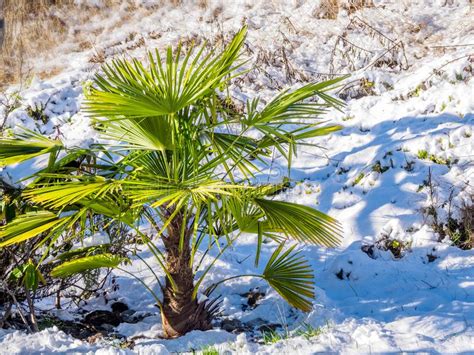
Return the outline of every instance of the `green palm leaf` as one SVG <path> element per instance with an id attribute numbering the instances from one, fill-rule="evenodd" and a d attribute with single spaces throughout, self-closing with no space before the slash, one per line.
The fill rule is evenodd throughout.
<path id="1" fill-rule="evenodd" d="M 177 182 L 167 181 L 164 179 L 156 179 L 147 181 L 143 180 L 139 181 L 125 181 L 123 185 L 127 187 L 123 193 L 137 204 L 141 205 L 145 203 L 150 203 L 152 207 L 159 207 L 165 205 L 183 205 L 184 201 L 188 201 L 192 200 L 195 204 L 218 200 L 222 196 L 230 196 L 234 191 L 247 189 L 245 185 L 233 184 L 220 180 L 206 179 L 198 181 Z"/>
<path id="2" fill-rule="evenodd" d="M 113 268 L 117 267 L 120 263 L 126 260 L 125 258 L 107 253 L 102 254 L 94 255 L 75 259 L 70 261 L 65 262 L 56 267 L 51 271 L 51 275 L 54 277 L 64 278 L 84 271 L 96 269 L 101 268 Z"/>
<path id="3" fill-rule="evenodd" d="M 120 143 L 117 145 L 122 149 L 139 149 L 151 151 L 158 150 L 173 149 L 172 133 L 172 123 L 166 116 L 149 117 L 106 122 L 105 126 L 106 128 L 103 134 L 104 138 L 108 138 Z"/>
<path id="4" fill-rule="evenodd" d="M 97 87 L 92 87 L 86 97 L 85 106 L 86 111 L 93 115 L 110 119 L 125 119 L 154 117 L 174 114 L 213 92 L 239 65 L 233 65 L 237 58 L 245 38 L 246 28 L 244 27 L 234 38 L 221 54 L 214 56 L 212 52 L 204 57 L 204 45 L 192 60 L 193 50 L 189 51 L 180 63 L 181 47 L 178 48 L 174 57 L 170 46 L 163 61 L 158 51 L 153 54 L 149 52 L 149 67 L 145 68 L 138 60 L 128 61 L 124 59 L 114 60 L 111 65 L 104 65 L 103 70 L 104 74 L 97 74 L 94 81 Z"/>
<path id="5" fill-rule="evenodd" d="M 310 83 L 293 91 L 284 91 L 271 101 L 259 112 L 251 111 L 247 121 L 248 123 L 258 127 L 263 126 L 268 123 L 276 124 L 287 123 L 306 124 L 300 121 L 301 119 L 312 118 L 316 118 L 323 113 L 330 107 L 342 108 L 343 102 L 326 94 L 327 91 L 332 90 L 343 80 L 347 78 L 347 75 L 330 80 L 317 83 Z M 323 102 L 307 102 L 303 100 L 315 97 L 321 98 Z M 256 108 L 256 104 L 249 104 L 249 107 Z"/>
<path id="6" fill-rule="evenodd" d="M 274 251 L 266 266 L 262 276 L 289 304 L 306 312 L 312 310 L 312 303 L 311 301 L 314 297 L 314 289 L 313 272 L 307 260 L 297 252 L 293 252 L 295 245 L 283 252 L 284 242 Z"/>
<path id="7" fill-rule="evenodd" d="M 63 147 L 62 143 L 58 140 L 52 140 L 34 132 L 25 130 L 25 133 L 17 135 L 18 138 L 11 139 L 5 138 L 0 138 L 0 166 L 5 166 L 10 164 L 19 163 L 47 153 L 53 152 Z"/>
<path id="8" fill-rule="evenodd" d="M 33 186 L 23 191 L 23 196 L 30 201 L 48 208 L 55 209 L 60 209 L 74 204 L 81 201 L 91 200 L 100 198 L 109 193 L 116 192 L 120 187 L 120 183 L 112 180 L 105 179 L 99 176 L 92 178 L 87 178 L 75 176 L 58 174 L 42 174 L 43 177 L 78 180 L 80 181 L 72 181 L 54 182 L 44 186 Z"/>
<path id="9" fill-rule="evenodd" d="M 340 238 L 341 231 L 337 221 L 331 217 L 310 207 L 288 202 L 279 201 L 257 198 L 253 201 L 261 208 L 264 213 L 267 223 L 264 228 L 269 232 L 277 232 L 282 233 L 301 242 L 306 242 L 328 246 L 335 246 L 340 242 Z"/>
<path id="10" fill-rule="evenodd" d="M 56 229 L 62 226 L 69 221 L 69 217 L 59 217 L 54 213 L 46 211 L 39 211 L 37 212 L 29 212 L 17 217 L 5 226 L 0 227 L 0 248 L 25 241 L 47 231 Z"/>

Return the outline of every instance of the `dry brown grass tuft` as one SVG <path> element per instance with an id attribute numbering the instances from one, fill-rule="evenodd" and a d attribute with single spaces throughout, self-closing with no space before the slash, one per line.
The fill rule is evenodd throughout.
<path id="1" fill-rule="evenodd" d="M 33 75 L 44 78 L 59 72 L 63 69 L 60 62 L 48 59 L 64 53 L 60 47 L 64 44 L 68 51 L 78 51 L 93 50 L 90 61 L 100 63 L 105 60 L 103 49 L 94 47 L 93 39 L 101 35 L 106 28 L 94 25 L 95 31 L 84 30 L 89 22 L 111 17 L 110 13 L 120 8 L 126 11 L 113 25 L 118 27 L 129 19 L 138 9 L 142 13 L 155 10 L 156 6 L 141 7 L 132 0 L 101 0 L 100 5 L 95 7 L 94 2 L 79 5 L 75 4 L 74 0 L 0 0 L 0 90 L 11 84 L 26 83 Z M 183 0 L 161 0 L 179 6 Z M 2 21 L 4 21 L 4 37 L 2 42 Z M 44 64 L 43 69 L 37 69 L 38 62 Z M 207 0 L 201 0 L 202 6 L 207 4 Z M 139 42 L 135 46 L 144 44 Z"/>
<path id="2" fill-rule="evenodd" d="M 114 7 L 123 6 L 124 1 L 118 0 L 103 0 L 101 7 L 74 4 L 74 0 L 0 0 L 0 21 L 4 21 L 3 42 L 0 37 L 1 52 L 0 57 L 0 89 L 12 83 L 22 83 L 28 80 L 32 74 L 43 76 L 56 73 L 62 69 L 52 64 L 47 72 L 33 72 L 33 62 L 39 58 L 45 58 L 52 53 L 60 44 L 70 41 L 75 44 L 78 50 L 84 50 L 92 48 L 92 44 L 73 30 L 75 24 L 87 23 L 92 17 L 101 13 L 105 16 Z M 133 1 L 127 1 L 131 12 L 133 8 Z"/>
<path id="3" fill-rule="evenodd" d="M 70 4 L 73 0 L 3 0 L 3 11 L 4 28 L 2 48 L 0 60 L 0 86 L 10 83 L 24 80 L 28 75 L 31 70 L 30 62 L 30 58 L 51 48 L 67 35 L 67 25 L 56 10 L 63 6 Z"/>
<path id="4" fill-rule="evenodd" d="M 342 7 L 346 9 L 349 13 L 350 14 L 364 8 L 370 7 L 374 7 L 374 5 L 373 0 L 347 0 L 343 3 Z"/>
<path id="5" fill-rule="evenodd" d="M 374 7 L 373 0 L 321 0 L 319 9 L 315 10 L 314 16 L 325 19 L 336 19 L 341 9 L 347 10 L 349 14 L 351 14 L 363 8 L 368 7 Z"/>
<path id="6" fill-rule="evenodd" d="M 474 249 L 474 195 L 470 197 L 470 202 L 464 201 L 464 202 L 460 209 L 460 219 L 461 221 L 459 227 L 459 233 L 461 238 L 463 238 L 461 241 L 461 246 L 465 249 Z"/>
<path id="7" fill-rule="evenodd" d="M 339 12 L 339 0 L 321 0 L 320 6 L 319 7 L 315 12 L 313 15 L 318 18 L 327 19 L 336 19 Z"/>

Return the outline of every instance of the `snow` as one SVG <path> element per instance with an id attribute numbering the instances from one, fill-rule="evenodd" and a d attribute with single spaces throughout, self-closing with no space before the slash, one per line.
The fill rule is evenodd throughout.
<path id="1" fill-rule="evenodd" d="M 0 329 L 0 353 L 35 353 L 162 354 L 197 351 L 208 346 L 238 354 L 307 354 L 321 352 L 352 353 L 392 352 L 471 353 L 474 347 L 474 250 L 462 250 L 446 241 L 438 242 L 438 237 L 428 226 L 421 210 L 430 204 L 429 192 L 423 185 L 430 171 L 438 188 L 437 202 L 441 206 L 453 190 L 454 203 L 459 205 L 474 193 L 474 105 L 473 56 L 474 30 L 469 2 L 460 0 L 443 7 L 444 1 L 375 1 L 376 7 L 359 11 L 352 15 L 340 13 L 337 20 L 316 19 L 313 15 L 318 6 L 318 1 L 226 2 L 209 0 L 207 8 L 189 4 L 174 7 L 169 4 L 153 8 L 153 1 L 136 1 L 137 8 L 132 14 L 125 4 L 95 24 L 76 24 L 76 29 L 88 34 L 95 48 L 73 52 L 73 40 L 60 45 L 52 58 L 38 58 L 37 65 L 45 70 L 56 64 L 63 67 L 61 74 L 46 80 L 34 79 L 29 86 L 21 91 L 22 105 L 8 116 L 6 126 L 15 132 L 22 126 L 54 137 L 59 136 L 69 147 L 90 145 L 100 139 L 80 110 L 83 85 L 100 66 L 89 61 L 100 50 L 108 59 L 127 50 L 131 56 L 144 56 L 144 46 L 135 47 L 143 37 L 146 48 L 162 48 L 181 39 L 216 39 L 220 33 L 236 31 L 245 19 L 249 26 L 247 55 L 258 69 L 250 72 L 241 84 L 233 85 L 233 93 L 242 100 L 259 94 L 267 101 L 282 87 L 296 86 L 301 75 L 317 81 L 330 71 L 332 61 L 338 74 L 347 72 L 348 58 L 338 54 L 331 60 L 336 38 L 345 32 L 354 44 L 374 50 L 370 58 L 353 56 L 356 71 L 348 81 L 364 79 L 370 83 L 362 96 L 359 85 L 348 91 L 344 112 L 329 112 L 327 120 L 345 126 L 339 133 L 312 140 L 319 147 L 303 147 L 292 165 L 291 177 L 297 184 L 279 195 L 279 199 L 302 203 L 319 209 L 338 219 L 345 230 L 343 244 L 335 250 L 303 245 L 302 250 L 315 269 L 316 293 L 313 310 L 308 315 L 294 310 L 261 280 L 250 278 L 235 279 L 219 286 L 217 293 L 222 295 L 223 315 L 245 322 L 280 323 L 292 336 L 273 344 L 260 344 L 252 333 L 232 334 L 217 328 L 206 332 L 196 331 L 174 340 L 158 339 L 161 329 L 159 313 L 152 298 L 137 281 L 120 271 L 114 272 L 120 289 L 109 293 L 109 298 L 123 301 L 139 314 L 149 315 L 137 324 L 122 323 L 115 329 L 117 333 L 136 340 L 133 350 L 121 348 L 116 341 L 104 339 L 92 344 L 75 339 L 54 327 L 35 334 Z M 225 277 L 253 271 L 255 239 L 245 235 L 215 266 L 203 287 Z M 384 43 L 365 26 L 347 27 L 356 15 L 391 39 L 403 42 L 409 69 L 366 66 L 383 53 Z M 383 238 L 397 239 L 409 246 L 401 258 L 395 258 L 391 252 L 374 248 L 371 256 L 361 250 Z M 4 169 L 1 174 L 14 182 L 42 166 L 41 160 Z M 264 171 L 259 179 L 280 181 L 287 173 L 283 158 L 277 156 L 270 171 Z M 242 309 L 247 300 L 241 295 L 257 286 L 266 293 L 256 309 Z M 138 261 L 128 269 L 140 277 L 159 294 L 159 288 L 150 272 Z M 321 328 L 321 334 L 310 339 L 294 335 L 303 322 Z M 46 125 L 29 117 L 27 108 L 43 105 L 50 120 Z M 85 309 L 108 308 L 102 298 L 91 300 Z M 418 156 L 422 150 L 450 164 L 440 164 Z M 283 47 L 296 75 L 285 69 L 281 53 Z M 104 6 L 101 0 L 76 0 L 77 5 Z M 275 246 L 270 243 L 263 251 L 261 268 Z M 392 57 L 403 63 L 403 53 L 399 49 Z M 153 265 L 152 256 L 143 251 L 141 256 Z M 445 218 L 447 209 L 439 207 L 440 216 Z M 93 245 L 99 242 L 89 239 L 83 245 Z M 213 260 L 206 256 L 203 267 Z"/>

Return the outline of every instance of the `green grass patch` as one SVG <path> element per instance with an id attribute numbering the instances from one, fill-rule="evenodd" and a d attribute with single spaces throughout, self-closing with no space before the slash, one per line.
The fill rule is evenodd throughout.
<path id="1" fill-rule="evenodd" d="M 311 338 L 319 336 L 322 332 L 322 328 L 320 327 L 316 327 L 316 328 L 307 323 L 303 323 L 301 329 L 298 329 L 295 333 L 296 336 L 301 336 L 309 340 Z"/>
<path id="2" fill-rule="evenodd" d="M 366 175 L 362 172 L 361 172 L 354 181 L 352 185 L 353 186 L 354 186 L 360 183 L 361 181 L 365 176 Z"/>

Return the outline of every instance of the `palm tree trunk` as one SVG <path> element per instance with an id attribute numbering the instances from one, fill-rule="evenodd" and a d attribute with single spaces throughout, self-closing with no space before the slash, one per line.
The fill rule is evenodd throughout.
<path id="1" fill-rule="evenodd" d="M 204 303 L 199 304 L 197 300 L 192 297 L 194 282 L 194 276 L 192 267 L 189 263 L 191 254 L 190 241 L 190 233 L 188 230 L 185 234 L 184 246 L 180 252 L 179 248 L 180 234 L 183 219 L 179 214 L 170 225 L 168 229 L 168 235 L 164 240 L 166 255 L 166 266 L 175 283 L 177 290 L 173 290 L 171 282 L 167 279 L 163 293 L 162 322 L 164 335 L 167 339 L 181 336 L 192 330 L 207 330 L 211 329 L 211 320 L 212 316 L 208 311 Z"/>

